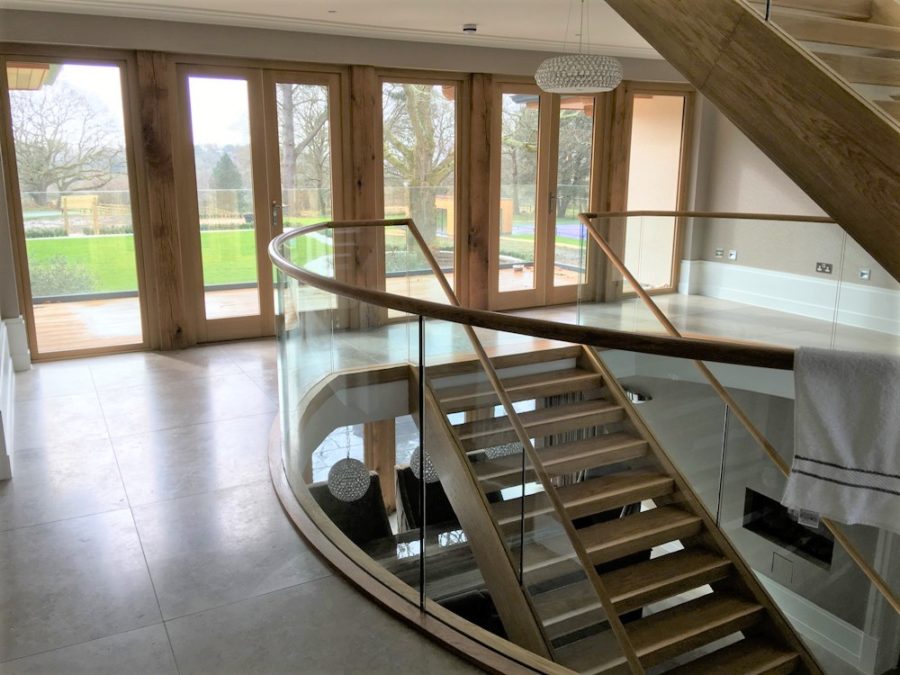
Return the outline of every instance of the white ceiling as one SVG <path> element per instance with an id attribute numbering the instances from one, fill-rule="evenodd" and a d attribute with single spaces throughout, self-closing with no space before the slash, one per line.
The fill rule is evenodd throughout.
<path id="1" fill-rule="evenodd" d="M 253 0 L 45 0 L 0 0 L 1 8 L 107 15 L 291 30 L 331 34 L 549 51 L 575 50 L 577 46 L 579 0 Z M 655 51 L 602 0 L 587 0 L 586 51 L 625 56 L 659 58 Z M 462 34 L 463 23 L 475 23 L 479 27 L 475 35 Z"/>

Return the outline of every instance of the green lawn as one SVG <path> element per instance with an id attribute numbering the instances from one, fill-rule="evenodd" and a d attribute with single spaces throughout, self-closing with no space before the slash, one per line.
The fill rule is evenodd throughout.
<path id="1" fill-rule="evenodd" d="M 131 235 L 114 236 L 41 238 L 27 240 L 29 267 L 34 275 L 36 268 L 50 266 L 53 258 L 63 258 L 71 265 L 81 267 L 93 277 L 93 286 L 90 290 L 98 293 L 137 290 L 134 245 Z M 256 281 L 256 266 L 254 232 L 250 230 L 202 231 L 201 236 L 205 285 L 244 283 Z M 305 237 L 290 248 L 293 260 L 302 264 L 311 259 L 327 254 L 331 248 L 327 243 L 311 237 Z M 79 292 L 79 288 L 70 292 Z"/>

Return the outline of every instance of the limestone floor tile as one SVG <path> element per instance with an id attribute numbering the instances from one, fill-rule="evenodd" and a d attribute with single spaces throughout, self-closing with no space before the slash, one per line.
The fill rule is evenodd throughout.
<path id="1" fill-rule="evenodd" d="M 13 448 L 17 451 L 63 444 L 76 440 L 84 441 L 108 438 L 108 431 L 97 395 L 92 391 L 87 393 L 22 400 L 16 402 Z"/>
<path id="2" fill-rule="evenodd" d="M 170 382 L 185 382 L 219 375 L 236 374 L 242 372 L 221 347 L 214 346 L 180 351 L 164 352 L 141 352 L 100 357 L 84 360 L 90 369 L 94 384 L 98 390 L 115 389 L 130 386 L 138 386 Z"/>
<path id="3" fill-rule="evenodd" d="M 479 671 L 425 639 L 377 607 L 338 577 L 330 577 L 202 613 L 184 617 L 168 622 L 170 637 L 181 675 L 263 673 L 270 675 L 285 673 L 336 674 L 341 673 L 388 673 L 392 675 L 407 673 L 473 673 Z"/>
<path id="4" fill-rule="evenodd" d="M 260 415 L 137 434 L 113 439 L 113 444 L 130 502 L 133 506 L 193 495 L 214 490 L 262 481 L 268 477 L 267 450 L 268 433 L 275 418 L 274 412 Z"/>
<path id="5" fill-rule="evenodd" d="M 127 507 L 126 497 L 111 444 L 108 440 L 77 442 L 17 452 L 12 455 L 14 480 L 0 482 L 0 530 L 8 529 L 108 511 Z"/>
<path id="6" fill-rule="evenodd" d="M 0 665 L 0 671 L 6 675 L 52 675 L 65 673 L 69 675 L 176 675 L 177 672 L 168 638 L 162 623 L 11 661 Z"/>
<path id="7" fill-rule="evenodd" d="M 28 370 L 17 373 L 15 379 L 15 399 L 20 400 L 36 399 L 40 398 L 93 393 L 95 390 L 89 367 L 83 361 L 75 360 L 39 364 Z"/>
<path id="8" fill-rule="evenodd" d="M 115 389 L 100 389 L 99 395 L 110 434 L 113 437 L 266 413 L 276 413 L 276 404 L 246 375 L 242 373 L 178 382 L 167 382 Z"/>
<path id="9" fill-rule="evenodd" d="M 131 515 L 126 509 L 112 512 L 7 531 L 0 534 L 0 638 L 0 662 L 95 639 L 161 622 L 161 617 Z"/>
<path id="10" fill-rule="evenodd" d="M 283 513 L 269 481 L 134 508 L 134 516 L 164 617 L 168 619 L 234 602 L 330 574 L 329 570 L 295 531 Z"/>
<path id="11" fill-rule="evenodd" d="M 278 393 L 278 372 L 274 369 L 269 370 L 262 370 L 257 373 L 248 375 L 259 388 L 268 396 L 277 403 Z"/>
<path id="12" fill-rule="evenodd" d="M 244 372 L 251 375 L 277 368 L 277 342 L 273 337 L 261 340 L 242 341 L 225 344 L 220 346 L 225 356 L 230 359 Z"/>

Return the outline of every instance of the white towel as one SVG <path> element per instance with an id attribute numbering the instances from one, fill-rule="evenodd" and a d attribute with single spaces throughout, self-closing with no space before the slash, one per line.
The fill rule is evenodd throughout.
<path id="1" fill-rule="evenodd" d="M 877 354 L 868 354 L 809 348 L 801 348 L 796 351 L 795 363 L 794 457 L 782 504 L 790 508 L 808 510 L 847 524 L 868 524 L 900 533 L 900 357 Z"/>

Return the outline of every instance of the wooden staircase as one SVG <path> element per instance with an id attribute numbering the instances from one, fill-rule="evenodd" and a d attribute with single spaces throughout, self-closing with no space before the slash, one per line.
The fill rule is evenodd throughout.
<path id="1" fill-rule="evenodd" d="M 764 2 L 750 4 L 742 0 L 694 0 L 685 3 L 668 0 L 604 0 L 642 36 L 894 277 L 900 276 L 900 131 L 897 118 L 900 87 L 900 11 L 895 0 L 773 0 L 771 20 L 766 22 L 760 12 Z"/>
<path id="2" fill-rule="evenodd" d="M 593 351 L 576 346 L 492 358 L 491 362 L 534 445 L 538 466 L 524 457 L 513 426 L 477 360 L 426 369 L 427 384 L 446 417 L 448 433 L 465 459 L 510 557 L 520 565 L 522 591 L 526 596 L 553 660 L 580 673 L 624 672 L 736 673 L 819 673 L 818 666 L 700 503 L 628 401 L 627 396 Z M 538 480 L 542 474 L 551 478 L 549 483 Z"/>
<path id="3" fill-rule="evenodd" d="M 893 15 L 887 13 L 877 14 L 875 4 L 871 0 L 837 3 L 824 0 L 784 0 L 774 3 L 771 20 L 795 39 L 805 45 L 820 59 L 848 82 L 860 93 L 871 100 L 896 120 L 900 120 L 900 106 L 897 99 L 900 95 L 900 4 L 896 3 Z"/>

